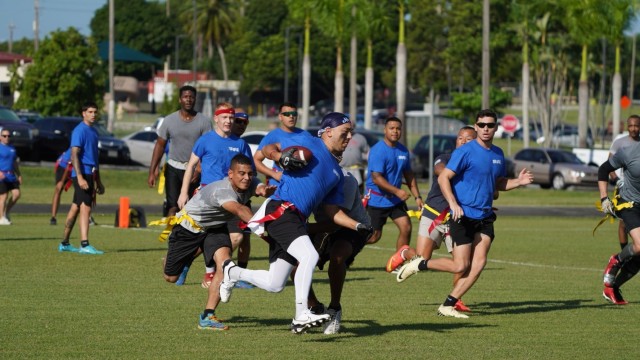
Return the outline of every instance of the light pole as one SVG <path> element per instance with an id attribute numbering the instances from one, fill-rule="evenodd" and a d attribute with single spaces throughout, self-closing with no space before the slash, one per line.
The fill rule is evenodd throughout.
<path id="1" fill-rule="evenodd" d="M 197 23 L 196 4 L 196 0 L 192 0 L 193 10 L 193 67 L 193 82 L 195 87 L 196 79 L 197 79 L 196 74 L 197 69 L 196 65 L 197 61 L 196 57 L 197 55 Z"/>
<path id="2" fill-rule="evenodd" d="M 285 52 L 284 75 L 284 102 L 289 102 L 289 44 L 290 30 L 298 27 L 295 26 L 288 26 L 285 31 Z"/>

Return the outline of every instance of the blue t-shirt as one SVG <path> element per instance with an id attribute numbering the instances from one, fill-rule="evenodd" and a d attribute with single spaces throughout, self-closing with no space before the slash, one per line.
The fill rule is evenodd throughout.
<path id="1" fill-rule="evenodd" d="M 370 149 L 368 160 L 368 173 L 366 183 L 366 188 L 371 191 L 368 205 L 381 208 L 387 208 L 395 206 L 403 200 L 394 195 L 381 190 L 373 181 L 372 174 L 374 172 L 380 173 L 386 180 L 390 184 L 398 188 L 402 187 L 403 175 L 405 171 L 411 171 L 411 164 L 409 152 L 405 146 L 399 143 L 394 147 L 389 146 L 383 141 L 379 141 Z"/>
<path id="2" fill-rule="evenodd" d="M 257 151 L 262 150 L 263 147 L 267 145 L 276 143 L 280 143 L 282 148 L 286 148 L 286 146 L 282 146 L 282 142 L 286 139 L 295 139 L 299 137 L 301 138 L 294 144 L 304 145 L 305 147 L 306 142 L 314 138 L 310 133 L 302 129 L 294 128 L 293 132 L 286 132 L 280 128 L 276 128 L 268 133 L 262 140 L 258 146 Z M 272 170 L 276 172 L 281 172 L 283 171 L 276 161 L 274 160 Z M 272 178 L 269 181 L 268 185 L 272 185 L 276 186 L 280 184 L 278 181 Z"/>
<path id="3" fill-rule="evenodd" d="M 453 193 L 458 203 L 462 207 L 465 216 L 474 219 L 483 219 L 493 214 L 492 206 L 494 190 L 496 189 L 496 180 L 501 177 L 506 177 L 506 170 L 503 152 L 500 148 L 492 145 L 490 149 L 486 149 L 475 140 L 462 146 L 454 151 L 446 167 L 456 174 L 452 179 L 452 187 Z"/>
<path id="4" fill-rule="evenodd" d="M 71 162 L 71 148 L 69 148 L 59 156 L 56 162 L 60 165 L 58 166 L 65 166 L 69 163 Z"/>
<path id="5" fill-rule="evenodd" d="M 17 178 L 14 172 L 14 165 L 17 155 L 15 148 L 13 146 L 9 145 L 0 144 L 0 171 L 5 175 L 3 182 L 16 182 Z"/>
<path id="6" fill-rule="evenodd" d="M 305 168 L 295 171 L 284 171 L 280 183 L 271 199 L 288 201 L 294 204 L 303 215 L 307 217 L 313 212 L 320 203 L 340 205 L 344 202 L 344 177 L 338 162 L 328 150 L 321 139 L 310 137 L 303 143 L 293 141 L 297 139 L 285 139 L 280 143 L 283 148 L 294 145 L 302 145 L 311 150 L 313 156 Z"/>
<path id="7" fill-rule="evenodd" d="M 209 184 L 227 177 L 232 158 L 239 153 L 241 153 L 252 159 L 252 166 L 255 172 L 251 150 L 245 140 L 241 139 L 234 135 L 225 138 L 220 136 L 216 131 L 211 131 L 202 135 L 196 142 L 193 148 L 193 153 L 200 158 L 202 172 L 201 175 L 201 184 Z"/>
<path id="8" fill-rule="evenodd" d="M 70 148 L 79 147 L 80 151 L 78 157 L 80 161 L 83 174 L 91 174 L 94 166 L 97 170 L 98 166 L 99 157 L 98 140 L 99 136 L 97 130 L 93 127 L 88 125 L 83 121 L 75 127 L 72 133 Z M 77 176 L 75 168 L 72 171 L 72 178 Z"/>

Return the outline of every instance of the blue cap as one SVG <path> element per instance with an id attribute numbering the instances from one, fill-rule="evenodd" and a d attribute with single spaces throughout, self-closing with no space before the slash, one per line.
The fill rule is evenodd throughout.
<path id="1" fill-rule="evenodd" d="M 247 113 L 243 112 L 236 112 L 235 114 L 235 118 L 240 118 L 244 119 L 249 120 L 249 117 Z"/>
<path id="2" fill-rule="evenodd" d="M 331 112 L 323 117 L 320 127 L 318 131 L 318 137 L 321 137 L 322 133 L 324 133 L 327 128 L 334 128 L 350 122 L 349 117 L 345 114 L 337 112 Z"/>

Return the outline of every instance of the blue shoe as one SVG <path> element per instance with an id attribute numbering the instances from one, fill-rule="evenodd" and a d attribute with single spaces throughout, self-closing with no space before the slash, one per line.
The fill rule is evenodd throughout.
<path id="1" fill-rule="evenodd" d="M 97 255 L 101 255 L 105 253 L 104 252 L 96 249 L 93 246 L 89 245 L 85 247 L 81 247 L 78 252 L 78 253 L 83 254 Z"/>
<path id="2" fill-rule="evenodd" d="M 71 252 L 75 253 L 79 252 L 79 249 L 70 244 L 64 244 L 60 243 L 58 247 L 58 251 L 61 252 Z"/>
<path id="3" fill-rule="evenodd" d="M 247 282 L 243 281 L 239 281 L 235 284 L 235 288 L 244 289 L 251 289 L 255 288 L 255 286 Z"/>
<path id="4" fill-rule="evenodd" d="M 184 284 L 189 271 L 190 266 L 185 266 L 183 269 L 182 273 L 180 275 L 175 284 L 178 286 L 180 286 Z"/>
<path id="5" fill-rule="evenodd" d="M 204 330 L 228 330 L 228 326 L 224 325 L 221 320 L 214 315 L 213 314 L 205 317 L 205 315 L 201 314 L 199 319 L 199 323 L 198 328 Z"/>

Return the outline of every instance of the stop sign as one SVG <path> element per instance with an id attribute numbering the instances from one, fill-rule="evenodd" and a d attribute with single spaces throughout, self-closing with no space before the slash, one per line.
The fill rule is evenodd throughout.
<path id="1" fill-rule="evenodd" d="M 519 124 L 519 120 L 515 115 L 507 114 L 502 119 L 502 123 L 501 121 L 502 127 L 503 127 L 505 132 L 514 133 L 517 129 Z"/>

